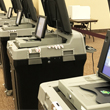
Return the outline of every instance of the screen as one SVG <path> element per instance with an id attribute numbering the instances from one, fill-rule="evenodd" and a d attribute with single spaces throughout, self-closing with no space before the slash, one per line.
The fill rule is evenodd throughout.
<path id="1" fill-rule="evenodd" d="M 44 24 L 45 23 L 45 19 L 44 18 L 40 18 L 39 23 L 39 25 L 37 31 L 36 36 L 39 36 L 41 38 L 42 33 Z"/>
<path id="2" fill-rule="evenodd" d="M 108 29 L 107 34 L 105 38 L 102 50 L 99 60 L 98 65 L 98 76 L 106 80 L 106 81 L 110 81 L 110 29 L 109 31 Z"/>
<path id="3" fill-rule="evenodd" d="M 39 16 L 38 21 L 36 28 L 36 32 L 35 33 L 36 35 L 35 36 L 40 39 L 44 37 L 46 29 L 46 17 L 44 16 Z"/>
<path id="4" fill-rule="evenodd" d="M 110 77 L 110 45 L 108 51 L 106 58 L 103 69 L 102 73 L 103 73 L 108 76 Z"/>

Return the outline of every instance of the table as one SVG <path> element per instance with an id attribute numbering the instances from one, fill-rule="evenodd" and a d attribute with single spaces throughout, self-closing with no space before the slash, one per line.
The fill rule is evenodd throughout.
<path id="1" fill-rule="evenodd" d="M 77 23 L 85 23 L 83 24 L 88 23 L 90 23 L 90 31 L 91 29 L 91 23 L 93 22 L 97 22 L 99 20 L 95 19 L 70 19 L 70 22 Z"/>
<path id="2" fill-rule="evenodd" d="M 88 28 L 88 25 L 87 27 L 87 31 L 89 28 L 89 31 L 91 31 L 91 23 L 95 22 L 99 22 L 98 21 L 97 19 L 70 19 L 70 24 L 71 22 L 74 27 L 74 23 L 81 23 L 81 26 L 83 23 L 84 27 L 87 23 L 89 25 L 90 23 L 90 27 Z"/>

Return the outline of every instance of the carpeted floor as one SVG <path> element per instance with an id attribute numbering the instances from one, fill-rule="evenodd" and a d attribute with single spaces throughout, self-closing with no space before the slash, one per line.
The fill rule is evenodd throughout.
<path id="1" fill-rule="evenodd" d="M 13 97 L 11 96 L 7 96 L 4 91 L 5 91 L 5 89 L 3 85 L 4 84 L 3 73 L 1 67 L 0 68 L 0 110 L 14 110 L 14 104 Z"/>
<path id="2" fill-rule="evenodd" d="M 14 110 L 15 108 L 14 109 L 14 104 L 13 97 L 11 96 L 6 96 L 5 92 L 4 94 L 5 89 L 3 85 L 4 81 L 3 80 L 3 75 L 1 67 L 0 68 L 0 110 Z M 94 58 L 94 67 L 96 73 L 97 69 L 98 71 L 97 66 L 100 55 L 104 40 L 103 39 L 95 38 L 95 42 L 94 43 L 91 37 L 89 40 L 89 37 L 86 37 L 86 45 L 92 46 L 97 49 L 96 53 L 95 51 L 93 56 Z M 92 58 L 92 54 L 91 53 L 87 53 L 87 60 L 84 67 L 84 75 L 93 74 L 93 69 Z"/>

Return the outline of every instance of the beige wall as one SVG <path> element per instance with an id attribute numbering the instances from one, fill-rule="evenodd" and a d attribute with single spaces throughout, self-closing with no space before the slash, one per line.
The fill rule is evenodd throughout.
<path id="1" fill-rule="evenodd" d="M 4 0 L 4 2 L 6 6 L 7 10 L 8 10 L 9 7 L 12 7 L 11 0 Z"/>
<path id="2" fill-rule="evenodd" d="M 77 5 L 86 6 L 90 6 L 91 10 L 91 18 L 96 19 L 98 19 L 98 22 L 96 23 L 92 23 L 92 29 L 105 29 L 110 28 L 110 15 L 108 5 L 108 0 L 66 0 L 67 7 L 69 5 Z"/>
<path id="3" fill-rule="evenodd" d="M 92 29 L 106 29 L 110 28 L 110 17 L 108 5 L 107 0 L 65 0 L 66 4 L 66 6 L 73 5 L 89 6 L 90 6 L 91 10 L 91 18 L 96 19 L 98 19 L 98 22 L 96 23 L 92 23 Z M 39 0 L 39 14 L 43 14 L 42 6 L 40 1 L 42 0 Z"/>
<path id="4" fill-rule="evenodd" d="M 39 13 L 40 15 L 44 15 L 44 12 L 42 7 L 41 0 L 37 0 L 39 1 L 38 6 L 39 4 Z"/>

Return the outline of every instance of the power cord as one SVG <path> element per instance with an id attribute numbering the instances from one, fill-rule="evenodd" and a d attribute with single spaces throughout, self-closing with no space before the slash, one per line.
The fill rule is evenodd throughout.
<path id="1" fill-rule="evenodd" d="M 92 62 L 93 68 L 93 72 L 95 75 L 94 64 L 93 54 L 96 50 L 96 49 L 90 46 L 86 46 L 86 50 L 88 53 L 92 53 Z"/>
<path id="2" fill-rule="evenodd" d="M 94 75 L 95 74 L 94 63 L 93 54 L 95 53 L 92 53 L 92 58 L 93 70 Z"/>

